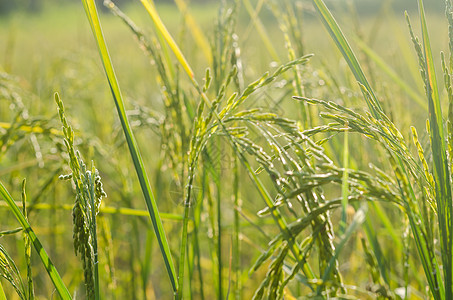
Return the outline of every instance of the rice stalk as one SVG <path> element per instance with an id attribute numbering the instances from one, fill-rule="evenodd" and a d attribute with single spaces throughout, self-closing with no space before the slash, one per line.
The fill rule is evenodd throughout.
<path id="1" fill-rule="evenodd" d="M 280 29 L 284 35 L 285 41 L 285 45 L 287 49 L 289 60 L 294 60 L 298 56 L 303 56 L 303 50 L 302 39 L 300 35 L 301 31 L 298 23 L 301 23 L 301 18 L 296 18 L 295 13 L 295 8 L 290 2 L 285 0 L 283 4 L 284 10 L 274 1 L 270 1 L 271 10 L 280 24 Z M 305 96 L 305 88 L 303 82 L 300 65 L 294 68 L 294 81 L 293 83 L 294 95 L 299 96 Z M 303 128 L 308 128 L 312 127 L 311 121 L 313 117 L 310 112 L 307 104 L 303 102 L 301 105 L 301 117 Z M 297 49 L 294 48 L 293 43 L 297 46 Z"/>
<path id="2" fill-rule="evenodd" d="M 309 103 L 321 105 L 330 110 L 340 111 L 346 115 L 322 113 L 322 117 L 335 120 L 339 123 L 332 123 L 322 128 L 322 131 L 338 130 L 338 126 L 349 126 L 349 131 L 355 131 L 375 140 L 389 153 L 389 160 L 395 173 L 395 179 L 385 184 L 387 189 L 393 186 L 391 194 L 388 194 L 382 190 L 378 191 L 373 186 L 372 193 L 363 194 L 366 198 L 381 194 L 385 198 L 393 197 L 395 203 L 399 204 L 404 210 L 408 217 L 425 273 L 434 294 L 442 288 L 442 282 L 437 271 L 433 272 L 428 271 L 432 268 L 439 270 L 434 252 L 433 240 L 429 240 L 429 220 L 424 219 L 419 205 L 429 201 L 430 200 L 426 200 L 418 202 L 411 184 L 409 181 L 409 176 L 415 179 L 424 197 L 429 197 L 428 190 L 422 186 L 427 183 L 423 170 L 408 151 L 404 141 L 401 136 L 395 128 L 388 120 L 379 122 L 369 114 L 365 117 L 358 114 L 351 110 L 334 103 L 310 99 Z M 388 175 L 385 175 L 385 182 L 392 177 Z M 309 130 L 310 134 L 321 131 L 315 131 Z M 397 155 L 398 162 L 392 155 Z M 352 172 L 349 176 L 354 176 Z"/>
<path id="3" fill-rule="evenodd" d="M 24 233 L 23 235 L 24 239 L 25 256 L 25 260 L 27 268 L 27 299 L 35 299 L 34 290 L 31 263 L 31 241 L 29 237 Z M 25 188 L 26 182 L 25 178 L 22 182 L 22 211 L 25 218 L 28 222 L 28 218 L 26 204 L 27 198 Z"/>
<path id="4" fill-rule="evenodd" d="M 349 175 L 348 171 L 349 165 L 349 138 L 348 131 L 345 131 L 344 137 L 343 166 L 345 172 L 343 173 L 342 184 L 342 212 L 340 224 L 340 235 L 344 234 L 347 224 L 347 214 L 348 204 L 349 190 L 348 181 Z"/>
<path id="5" fill-rule="evenodd" d="M 434 126 L 431 136 L 431 142 L 433 153 L 441 153 L 440 157 L 436 157 L 434 165 L 436 185 L 436 201 L 438 206 L 443 204 L 442 208 L 438 208 L 438 216 L 443 240 L 442 247 L 448 252 L 450 242 L 446 242 L 450 226 L 445 223 L 445 215 L 449 215 L 450 207 L 442 198 L 451 199 L 450 183 L 445 179 L 448 172 L 444 140 L 442 130 L 442 122 L 434 68 L 432 62 L 432 57 L 423 9 L 423 3 L 419 0 L 420 14 L 423 36 L 424 49 L 414 35 L 409 22 L 411 36 L 415 46 L 421 68 L 421 73 L 427 93 L 430 113 L 430 125 Z M 388 149 L 390 153 L 400 147 L 400 151 L 395 152 L 397 161 L 391 160 L 401 190 L 407 200 L 407 210 L 410 224 L 414 234 L 418 251 L 422 259 L 422 264 L 432 292 L 436 299 L 442 299 L 443 283 L 440 279 L 432 242 L 428 238 L 430 220 L 425 218 L 421 214 L 425 209 L 421 213 L 416 204 L 416 197 L 407 177 L 409 172 L 416 178 L 424 177 L 416 174 L 419 170 L 414 169 L 414 164 L 410 162 L 402 155 L 405 147 L 394 145 L 398 147 Z M 350 67 L 355 74 L 359 71 L 359 66 L 353 63 L 355 59 L 349 57 L 347 49 L 349 49 L 338 27 L 322 1 L 315 1 L 324 21 L 337 43 L 340 49 L 351 60 Z M 360 71 L 356 77 L 362 85 L 362 90 L 367 101 L 374 96 L 372 91 L 366 84 L 366 79 L 360 77 Z M 451 260 L 447 258 L 449 254 L 441 257 L 445 266 L 444 275 L 446 282 L 450 282 L 451 278 L 449 264 Z M 386 142 L 394 142 L 394 137 L 401 141 L 397 144 L 403 145 L 402 140 L 391 132 L 398 133 L 392 125 L 390 131 L 386 130 L 386 136 L 389 132 L 391 135 L 384 138 Z M 375 103 L 367 102 L 374 117 L 382 119 L 383 115 L 382 111 L 375 110 Z M 419 186 L 423 183 L 418 181 Z"/>
<path id="6" fill-rule="evenodd" d="M 453 299 L 452 281 L 453 279 L 453 243 L 451 236 L 453 229 L 453 222 L 451 218 L 453 208 L 452 203 L 451 182 L 449 166 L 447 158 L 446 138 L 444 134 L 444 127 L 440 99 L 437 84 L 436 75 L 428 32 L 423 4 L 423 1 L 419 0 L 419 11 L 422 30 L 422 37 L 423 51 L 421 58 L 420 64 L 424 64 L 426 94 L 428 98 L 429 110 L 429 115 L 430 139 L 432 152 L 440 155 L 433 155 L 433 164 L 435 188 L 435 195 L 437 207 L 437 216 L 439 223 L 439 227 L 442 253 L 443 273 L 444 271 L 445 299 Z"/>
<path id="7" fill-rule="evenodd" d="M 79 153 L 74 147 L 74 133 L 66 118 L 63 103 L 58 94 L 56 92 L 55 97 L 60 119 L 63 126 L 64 140 L 69 157 L 69 165 L 72 173 L 68 175 L 63 175 L 59 177 L 62 179 L 71 179 L 76 189 L 76 198 L 72 213 L 73 219 L 73 227 L 74 249 L 76 255 L 80 254 L 83 264 L 86 291 L 88 299 L 100 299 L 99 280 L 99 269 L 97 229 L 97 224 L 96 217 L 99 212 L 102 198 L 107 196 L 104 190 L 99 173 L 93 163 L 91 170 L 88 170 Z"/>
<path id="8" fill-rule="evenodd" d="M 208 108 L 210 113 L 219 121 L 221 116 L 234 109 L 240 105 L 253 91 L 267 85 L 271 82 L 278 76 L 286 71 L 295 65 L 305 62 L 307 58 L 305 57 L 298 59 L 278 68 L 271 76 L 265 75 L 260 79 L 248 86 L 240 95 L 230 98 L 231 100 L 227 101 L 227 106 L 221 111 L 220 116 L 216 114 L 214 108 L 217 102 L 212 103 L 203 92 L 194 79 L 192 72 L 179 48 L 175 47 L 173 40 L 169 36 L 168 31 L 164 30 L 163 35 L 169 37 L 167 40 L 171 47 L 175 51 L 176 56 L 181 62 L 189 77 L 202 98 L 204 103 Z M 272 201 L 259 179 L 255 175 L 245 157 L 237 147 L 235 141 L 230 145 L 232 145 L 237 155 L 239 155 L 241 161 L 245 166 L 254 183 L 255 183 L 262 196 L 266 201 L 269 207 L 273 207 Z M 286 226 L 280 215 L 276 210 L 272 210 L 272 211 L 277 223 L 282 231 L 285 231 Z M 290 241 L 290 249 L 297 258 L 299 251 L 288 233 L 288 238 Z M 162 22 L 154 16 L 155 12 L 151 9 L 152 5 L 144 5 L 152 16 L 154 22 Z M 313 276 L 308 266 L 306 264 L 301 267 L 308 276 Z M 157 28 L 164 28 L 164 24 L 158 24 Z M 227 137 L 229 137 L 230 133 L 227 133 Z M 221 127 L 225 126 L 219 123 Z"/>

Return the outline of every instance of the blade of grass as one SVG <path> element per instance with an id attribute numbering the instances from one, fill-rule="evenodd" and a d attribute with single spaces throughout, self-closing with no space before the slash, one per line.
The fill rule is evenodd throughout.
<path id="1" fill-rule="evenodd" d="M 446 299 L 453 299 L 453 291 L 452 287 L 453 281 L 453 246 L 452 233 L 453 229 L 452 210 L 453 210 L 450 177 L 446 152 L 446 144 L 443 129 L 443 124 L 441 106 L 434 64 L 424 9 L 423 0 L 418 0 L 419 10 L 422 32 L 422 37 L 426 70 L 427 74 L 426 79 L 426 86 L 429 106 L 430 132 L 430 137 L 434 164 L 434 175 L 436 192 L 437 212 L 441 240 L 442 258 L 444 277 L 445 295 Z"/>
<path id="2" fill-rule="evenodd" d="M 234 280 L 233 299 L 237 300 L 241 299 L 241 283 L 240 278 L 241 268 L 240 245 L 240 225 L 239 212 L 241 209 L 241 203 L 239 193 L 239 170 L 238 161 L 239 160 L 235 159 L 233 173 L 234 171 L 233 194 L 234 206 L 233 241 L 233 262 Z"/>
<path id="3" fill-rule="evenodd" d="M 152 19 L 154 24 L 157 28 L 158 33 L 162 34 L 162 35 L 172 50 L 176 57 L 192 81 L 195 80 L 194 73 L 191 68 L 178 46 L 165 26 L 160 17 L 157 11 L 153 2 L 149 0 L 140 0 Z"/>
<path id="4" fill-rule="evenodd" d="M 364 94 L 364 96 L 370 111 L 375 118 L 380 119 L 379 113 L 376 109 L 382 111 L 381 105 L 375 95 L 373 90 L 370 85 L 354 53 L 345 37 L 333 16 L 325 4 L 322 0 L 313 0 L 315 7 L 319 13 L 324 24 L 329 33 L 348 64 L 356 80 L 365 87 L 371 97 Z"/>
<path id="5" fill-rule="evenodd" d="M 50 278 L 61 298 L 65 300 L 68 299 L 72 299 L 70 294 L 55 267 L 48 256 L 40 241 L 37 237 L 30 225 L 22 213 L 9 193 L 0 181 L 0 193 L 4 199 L 8 204 L 11 210 L 23 228 L 25 234 L 27 234 L 39 256 Z"/>
<path id="6" fill-rule="evenodd" d="M 219 299 L 223 299 L 223 266 L 222 255 L 223 257 L 222 240 L 223 231 L 222 228 L 222 212 L 221 207 L 222 199 L 221 194 L 222 186 L 220 178 L 222 176 L 220 168 L 217 168 L 217 175 L 219 179 L 216 183 L 216 190 L 217 188 L 216 194 L 217 218 L 216 223 L 217 221 L 217 242 L 216 247 L 217 245 L 218 269 L 219 295 Z M 217 155 L 215 158 L 217 166 L 221 164 L 220 163 L 221 155 Z"/>
<path id="7" fill-rule="evenodd" d="M 163 227 L 161 218 L 158 209 L 149 181 L 139 149 L 127 118 L 122 96 L 110 58 L 108 50 L 104 39 L 103 34 L 95 5 L 94 0 L 82 0 L 94 36 L 97 43 L 100 54 L 108 81 L 115 103 L 129 149 L 140 184 L 159 245 L 165 264 L 166 269 L 170 279 L 173 290 L 176 294 L 178 287 L 176 273 L 167 238 Z"/>
<path id="8" fill-rule="evenodd" d="M 213 64 L 212 63 L 212 54 L 210 48 L 209 42 L 192 15 L 189 11 L 185 0 L 174 0 L 178 8 L 183 15 L 184 16 L 186 25 L 191 29 L 189 30 L 198 46 L 199 49 L 203 52 L 204 56 L 208 61 L 209 65 Z"/>
<path id="9" fill-rule="evenodd" d="M 31 263 L 31 241 L 29 237 L 24 232 L 23 236 L 24 240 L 25 252 L 25 258 L 27 267 L 28 299 L 33 299 L 35 298 L 32 274 Z M 27 209 L 26 204 L 27 200 L 25 187 L 26 183 L 26 179 L 24 179 L 22 183 L 22 211 L 25 218 L 28 221 Z"/>

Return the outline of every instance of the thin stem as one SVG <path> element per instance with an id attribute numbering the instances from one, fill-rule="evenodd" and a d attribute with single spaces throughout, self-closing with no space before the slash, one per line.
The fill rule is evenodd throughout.
<path id="1" fill-rule="evenodd" d="M 98 258 L 97 235 L 96 213 L 95 192 L 94 187 L 95 189 L 95 177 L 96 171 L 93 164 L 92 166 L 90 182 L 90 189 L 91 221 L 90 228 L 92 236 L 93 255 L 94 275 L 95 300 L 100 300 L 99 279 L 99 272 L 98 267 L 99 263 Z"/>

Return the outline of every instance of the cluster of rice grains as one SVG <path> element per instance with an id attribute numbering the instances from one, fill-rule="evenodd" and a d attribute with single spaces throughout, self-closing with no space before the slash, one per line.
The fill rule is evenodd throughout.
<path id="1" fill-rule="evenodd" d="M 97 169 L 93 165 L 91 170 L 87 170 L 86 166 L 80 156 L 80 153 L 74 149 L 74 133 L 65 116 L 63 103 L 58 94 L 55 94 L 55 100 L 58 106 L 58 110 L 61 121 L 63 125 L 64 140 L 69 156 L 69 163 L 72 173 L 68 175 L 61 175 L 60 179 L 68 180 L 72 179 L 76 190 L 76 196 L 73 211 L 73 232 L 74 248 L 76 255 L 79 254 L 82 260 L 87 294 L 88 299 L 98 299 L 99 295 L 98 260 L 96 215 L 98 214 L 102 198 L 107 196 L 103 189 L 102 183 Z"/>

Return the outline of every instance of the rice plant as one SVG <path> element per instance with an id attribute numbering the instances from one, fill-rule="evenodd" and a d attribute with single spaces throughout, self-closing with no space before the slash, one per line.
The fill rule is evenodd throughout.
<path id="1" fill-rule="evenodd" d="M 57 94 L 55 94 L 55 100 L 58 107 L 59 116 L 62 123 L 65 140 L 64 140 L 69 157 L 69 164 L 72 172 L 68 175 L 63 175 L 59 177 L 62 179 L 72 179 L 74 185 L 76 190 L 76 199 L 72 213 L 74 226 L 73 230 L 74 248 L 76 255 L 80 254 L 83 265 L 84 274 L 87 298 L 92 299 L 99 299 L 100 295 L 99 286 L 99 269 L 97 229 L 97 225 L 96 216 L 99 212 L 102 198 L 107 196 L 103 189 L 103 187 L 99 173 L 93 164 L 90 171 L 87 167 L 74 147 L 74 133 L 66 118 L 63 103 Z"/>
<path id="2" fill-rule="evenodd" d="M 217 16 L 208 28 L 203 27 L 195 5 L 183 0 L 176 0 L 174 10 L 179 12 L 179 28 L 170 22 L 163 7 L 151 0 L 140 0 L 135 10 L 123 9 L 121 2 L 104 0 L 104 7 L 117 18 L 99 13 L 94 0 L 81 0 L 98 52 L 95 57 L 91 43 L 69 71 L 59 63 L 54 71 L 65 99 L 65 109 L 58 93 L 54 95 L 59 115 L 41 116 L 34 103 L 46 101 L 42 92 L 31 92 L 10 74 L 0 73 L 0 173 L 2 177 L 0 209 L 9 209 L 0 236 L 1 272 L 0 297 L 42 298 L 46 290 L 56 289 L 61 298 L 126 299 L 383 299 L 452 298 L 451 180 L 452 132 L 453 4 L 446 0 L 446 16 L 449 26 L 449 51 L 439 57 L 442 73 L 436 73 L 423 0 L 418 0 L 421 39 L 407 12 L 408 36 L 415 49 L 411 54 L 420 70 L 422 87 L 415 87 L 388 58 L 382 58 L 365 37 L 357 17 L 352 32 L 345 35 L 333 16 L 345 9 L 353 21 L 356 13 L 353 3 L 331 12 L 324 1 L 224 0 L 216 4 Z M 109 32 L 109 24 L 120 23 L 135 40 L 133 46 L 143 53 L 143 67 L 153 75 L 131 78 L 135 85 L 127 85 L 121 66 L 120 44 L 109 42 L 121 31 Z M 311 54 L 310 34 L 316 31 L 313 15 L 320 19 L 338 50 L 328 48 L 329 58 Z M 42 283 L 31 246 L 35 246 L 54 287 Z M 412 104 L 426 120 L 426 131 L 400 102 Z M 379 18 L 390 17 L 390 1 L 382 3 L 375 25 L 385 23 Z M 101 62 L 107 83 L 84 79 L 84 71 L 100 79 L 97 63 Z M 22 203 L 15 202 L 5 188 L 22 192 Z M 51 247 L 48 256 L 33 230 Z M 65 284 L 50 261 L 50 255 L 62 270 Z M 57 182 L 58 177 L 70 181 L 74 191 Z M 89 92 L 68 93 L 84 85 Z M 65 253 L 72 247 L 78 260 Z M 437 84 L 441 74 L 444 80 L 444 90 Z M 142 94 L 135 89 L 141 82 L 145 88 Z M 14 215 L 22 226 L 11 226 Z M 443 103 L 448 103 L 448 113 L 442 113 Z M 26 174 L 28 185 L 19 185 Z M 107 86 L 110 97 L 103 95 Z M 331 62 L 336 59 L 339 71 Z"/>

